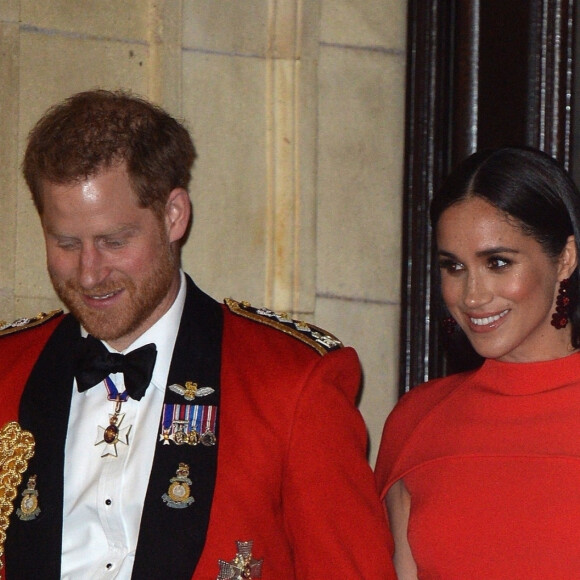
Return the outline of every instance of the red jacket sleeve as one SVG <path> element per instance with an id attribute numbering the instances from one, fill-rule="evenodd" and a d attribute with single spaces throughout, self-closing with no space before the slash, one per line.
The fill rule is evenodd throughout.
<path id="1" fill-rule="evenodd" d="M 366 460 L 367 437 L 364 422 L 354 403 L 360 380 L 359 363 L 355 352 L 348 347 L 321 357 L 300 388 L 288 452 L 283 484 L 286 529 L 294 549 L 297 578 L 316 580 L 323 578 L 374 579 L 395 578 L 390 561 L 388 531 L 370 468 Z"/>

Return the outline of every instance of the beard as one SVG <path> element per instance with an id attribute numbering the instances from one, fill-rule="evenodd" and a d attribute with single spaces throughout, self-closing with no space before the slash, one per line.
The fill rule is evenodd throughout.
<path id="1" fill-rule="evenodd" d="M 167 295 L 179 267 L 178 259 L 169 246 L 166 253 L 161 255 L 137 282 L 127 276 L 100 285 L 89 290 L 92 295 L 105 295 L 122 289 L 126 295 L 120 303 L 102 310 L 90 308 L 81 297 L 88 292 L 74 279 L 62 280 L 49 272 L 54 289 L 60 299 L 74 316 L 90 334 L 99 339 L 110 342 L 130 335 L 143 326 L 143 332 L 149 328 L 156 320 L 147 325 L 148 320 Z"/>

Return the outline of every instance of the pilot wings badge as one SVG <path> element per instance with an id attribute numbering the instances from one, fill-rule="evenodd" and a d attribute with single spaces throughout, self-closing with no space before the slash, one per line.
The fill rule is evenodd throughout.
<path id="1" fill-rule="evenodd" d="M 203 397 L 212 394 L 216 390 L 210 387 L 199 387 L 198 384 L 191 381 L 187 381 L 184 386 L 177 384 L 173 384 L 169 386 L 170 390 L 178 394 L 183 396 L 187 401 L 191 401 L 198 397 Z"/>

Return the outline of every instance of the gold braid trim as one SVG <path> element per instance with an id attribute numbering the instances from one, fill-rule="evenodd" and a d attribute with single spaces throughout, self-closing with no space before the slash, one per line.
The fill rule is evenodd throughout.
<path id="1" fill-rule="evenodd" d="M 13 510 L 13 502 L 17 494 L 17 489 L 21 482 L 22 474 L 27 470 L 29 460 L 34 454 L 34 437 L 30 432 L 23 430 L 17 422 L 9 422 L 0 429 L 0 558 L 4 556 L 4 545 L 10 516 Z M 0 560 L 0 569 L 4 566 Z"/>
<path id="2" fill-rule="evenodd" d="M 1 320 L 0 321 L 0 337 L 6 335 L 18 332 L 41 325 L 62 314 L 63 310 L 54 310 L 47 313 L 42 312 L 31 318 L 21 318 L 16 320 L 11 323 Z"/>
<path id="3" fill-rule="evenodd" d="M 286 313 L 277 313 L 265 308 L 256 308 L 246 301 L 239 302 L 227 297 L 224 301 L 227 306 L 233 313 L 279 330 L 301 341 L 317 351 L 320 355 L 324 355 L 328 352 L 343 347 L 342 342 L 337 338 L 323 329 L 308 323 L 291 319 Z"/>

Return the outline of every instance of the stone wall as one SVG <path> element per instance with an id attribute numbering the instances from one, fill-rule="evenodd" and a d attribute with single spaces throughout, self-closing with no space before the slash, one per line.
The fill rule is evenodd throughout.
<path id="1" fill-rule="evenodd" d="M 402 0 L 4 0 L 0 1 L 0 248 L 0 319 L 8 320 L 59 306 L 45 272 L 43 242 L 38 220 L 18 169 L 28 130 L 47 107 L 72 93 L 89 88 L 126 88 L 152 99 L 186 121 L 193 134 L 199 154 L 191 191 L 194 207 L 194 226 L 184 253 L 184 266 L 202 288 L 218 299 L 229 296 L 288 312 L 326 328 L 359 351 L 365 376 L 360 406 L 370 431 L 372 463 L 385 417 L 396 398 L 400 268 L 400 221 L 403 153 L 406 2 Z"/>

